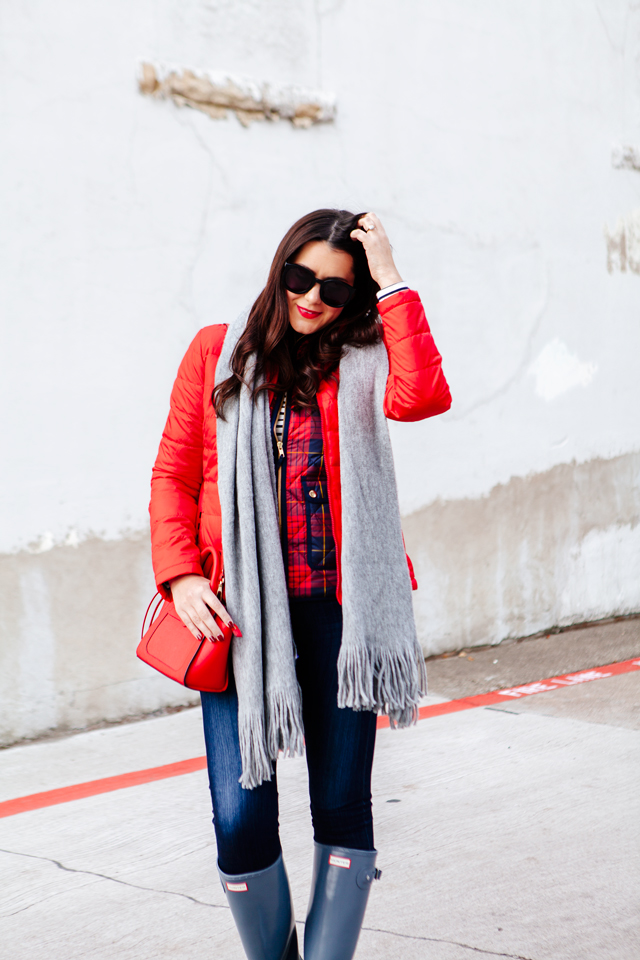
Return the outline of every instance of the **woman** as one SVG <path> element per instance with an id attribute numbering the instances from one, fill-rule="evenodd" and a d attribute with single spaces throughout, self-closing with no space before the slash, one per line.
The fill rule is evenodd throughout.
<path id="1" fill-rule="evenodd" d="M 415 722 L 419 698 L 426 692 L 426 674 L 412 614 L 411 588 L 416 586 L 403 545 L 387 419 L 419 420 L 448 410 L 451 397 L 419 298 L 399 277 L 383 225 L 375 214 L 354 215 L 346 211 L 318 210 L 295 222 L 278 247 L 266 285 L 248 314 L 229 326 L 209 326 L 199 331 L 180 366 L 152 480 L 151 517 L 154 567 L 159 588 L 194 635 L 215 640 L 221 633 L 213 615 L 240 626 L 233 641 L 231 678 L 226 693 L 201 695 L 220 877 L 249 960 L 298 960 L 298 949 L 290 892 L 279 841 L 276 758 L 306 750 L 315 851 L 313 881 L 304 939 L 305 960 L 350 960 L 354 953 L 372 880 L 376 877 L 370 788 L 377 713 L 386 713 L 395 727 Z M 212 592 L 199 562 L 206 547 L 224 556 L 226 608 Z"/>

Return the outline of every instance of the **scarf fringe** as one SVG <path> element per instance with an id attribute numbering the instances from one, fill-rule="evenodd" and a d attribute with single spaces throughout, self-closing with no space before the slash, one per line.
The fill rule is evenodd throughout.
<path id="1" fill-rule="evenodd" d="M 370 649 L 363 640 L 354 645 L 342 646 L 338 661 L 338 707 L 359 710 L 369 710 L 388 715 L 392 727 L 406 727 L 416 723 L 418 718 L 418 701 L 427 693 L 427 679 L 424 655 L 418 643 L 410 650 L 392 650 L 385 648 Z"/>
<path id="2" fill-rule="evenodd" d="M 268 756 L 265 746 L 265 740 L 264 717 L 256 715 L 247 714 L 238 717 L 239 735 L 239 740 L 242 763 L 242 774 L 239 780 L 241 787 L 245 789 L 252 789 L 258 786 L 263 782 L 271 780 L 273 773 L 272 759 Z"/>
<path id="3" fill-rule="evenodd" d="M 280 691 L 267 695 L 267 749 L 272 760 L 276 760 L 281 752 L 284 757 L 302 756 L 304 750 L 304 731 L 301 706 L 301 701 L 284 691 Z"/>

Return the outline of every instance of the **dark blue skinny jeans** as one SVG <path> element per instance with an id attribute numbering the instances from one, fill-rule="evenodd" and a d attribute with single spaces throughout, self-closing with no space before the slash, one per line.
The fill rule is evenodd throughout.
<path id="1" fill-rule="evenodd" d="M 302 697 L 311 812 L 315 840 L 319 843 L 368 850 L 374 849 L 371 801 L 371 777 L 376 731 L 376 715 L 372 712 L 337 708 L 337 661 L 342 637 L 342 610 L 337 600 L 292 600 L 290 605 L 293 632 L 298 654 L 296 666 Z M 279 834 L 277 781 L 275 767 L 272 779 L 251 790 L 242 789 L 238 781 L 241 773 L 237 715 L 237 692 L 231 675 L 228 689 L 223 693 L 201 693 L 209 779 L 220 870 L 228 874 L 241 874 L 262 870 L 274 863 L 281 851 Z"/>

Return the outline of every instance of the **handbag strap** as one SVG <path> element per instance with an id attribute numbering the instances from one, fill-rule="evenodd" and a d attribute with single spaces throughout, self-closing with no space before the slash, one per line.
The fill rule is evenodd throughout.
<path id="1" fill-rule="evenodd" d="M 223 563 L 220 553 L 212 548 L 208 547 L 203 550 L 201 557 L 201 562 L 204 575 L 208 577 L 212 592 L 222 601 L 224 590 L 224 584 L 225 580 Z M 211 565 L 209 570 L 209 563 Z"/>
<path id="2" fill-rule="evenodd" d="M 158 591 L 155 593 L 150 602 L 145 613 L 141 630 L 141 639 L 143 638 L 146 631 L 145 627 L 148 615 L 155 600 L 159 598 L 151 616 L 149 627 L 150 628 L 163 601 L 163 598 Z"/>

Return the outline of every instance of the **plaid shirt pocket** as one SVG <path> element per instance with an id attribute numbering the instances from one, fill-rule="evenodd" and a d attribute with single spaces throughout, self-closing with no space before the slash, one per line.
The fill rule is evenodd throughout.
<path id="1" fill-rule="evenodd" d="M 302 478 L 301 481 L 305 507 L 306 522 L 307 562 L 311 570 L 336 570 L 336 558 L 335 543 L 333 537 L 326 480 Z"/>

